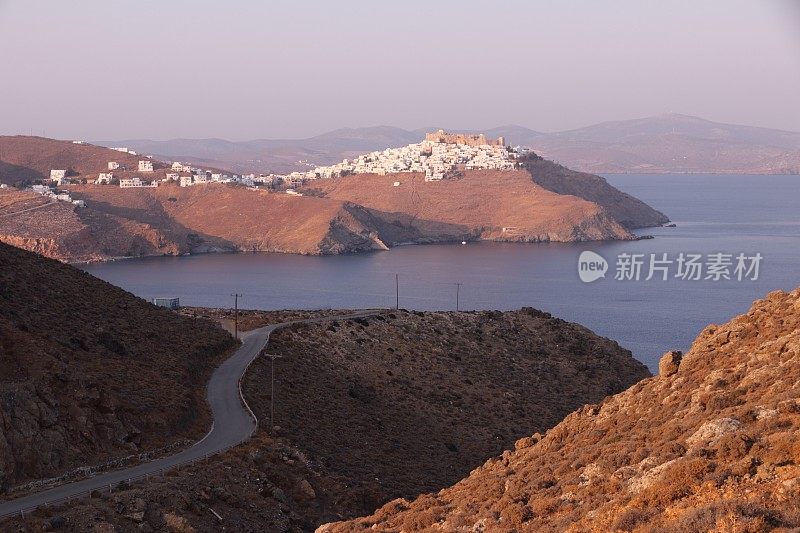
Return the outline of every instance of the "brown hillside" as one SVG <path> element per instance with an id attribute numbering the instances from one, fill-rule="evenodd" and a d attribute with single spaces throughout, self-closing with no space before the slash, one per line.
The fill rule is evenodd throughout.
<path id="1" fill-rule="evenodd" d="M 146 159 L 143 154 L 134 155 L 88 144 L 75 144 L 70 141 L 28 136 L 0 136 L 0 183 L 14 184 L 22 182 L 28 182 L 49 178 L 51 169 L 61 169 L 70 170 L 75 175 L 86 177 L 96 177 L 96 173 L 107 172 L 108 161 L 115 161 L 127 167 L 128 172 L 147 177 L 154 176 L 163 177 L 163 171 L 145 174 L 134 173 L 138 168 L 138 161 Z M 153 160 L 153 167 L 158 170 L 164 168 L 163 163 Z M 115 171 L 115 175 L 122 175 L 123 171 Z"/>
<path id="2" fill-rule="evenodd" d="M 634 237 L 597 205 L 574 196 L 557 195 L 533 183 L 526 172 L 469 172 L 461 179 L 426 184 L 415 173 L 390 176 L 359 175 L 332 180 L 321 180 L 305 190 L 311 194 L 303 197 L 222 184 L 183 187 L 168 184 L 157 188 L 122 189 L 118 187 L 71 184 L 67 188 L 74 198 L 86 200 L 85 209 L 60 202 L 38 209 L 29 209 L 35 201 L 31 194 L 9 189 L 0 191 L 0 240 L 65 261 L 94 261 L 121 257 L 229 251 L 270 251 L 310 254 L 332 254 L 381 249 L 401 243 L 448 242 L 475 239 L 533 242 L 629 239 Z M 401 181 L 401 187 L 392 187 L 392 181 Z"/>
<path id="3" fill-rule="evenodd" d="M 534 182 L 552 192 L 562 195 L 573 195 L 601 206 L 618 222 L 626 228 L 633 229 L 658 226 L 669 222 L 668 217 L 638 199 L 620 191 L 612 186 L 603 178 L 597 175 L 574 171 L 553 162 L 536 157 L 528 157 L 524 163 L 524 167 L 530 174 Z"/>
<path id="4" fill-rule="evenodd" d="M 423 236 L 436 236 L 435 224 L 445 224 L 462 228 L 467 237 L 491 240 L 532 242 L 629 239 L 633 236 L 617 223 L 599 206 L 576 197 L 553 193 L 534 183 L 526 171 L 466 171 L 461 178 L 426 183 L 420 173 L 403 173 L 384 175 L 353 175 L 331 180 L 320 180 L 307 184 L 303 190 L 336 200 L 352 202 L 383 213 L 382 217 L 398 230 L 394 231 L 387 227 L 381 235 L 384 242 L 396 244 L 409 239 L 409 229 Z M 436 240 L 446 240 L 443 236 Z"/>
<path id="5" fill-rule="evenodd" d="M 452 487 L 411 501 L 395 500 L 365 519 L 323 526 L 322 531 L 555 531 L 795 531 L 800 525 L 800 288 L 790 293 L 777 292 L 754 304 L 749 312 L 722 326 L 707 326 L 682 360 L 678 353 L 667 353 L 660 363 L 661 376 L 643 381 L 599 404 L 578 410 L 549 432 L 518 441 L 515 449 L 490 460 Z"/>
<path id="6" fill-rule="evenodd" d="M 614 342 L 598 337 L 584 328 L 530 309 L 517 312 L 445 313 L 417 313 L 401 312 L 341 323 L 299 326 L 276 333 L 271 340 L 270 352 L 280 354 L 276 416 L 288 439 L 332 472 L 357 482 L 373 484 L 377 501 L 444 487 L 466 474 L 474 466 L 513 443 L 518 437 L 551 427 L 574 408 L 620 390 L 648 375 L 647 370 Z M 255 363 L 244 386 L 255 412 L 264 418 L 269 411 L 269 362 L 262 360 Z"/>
<path id="7" fill-rule="evenodd" d="M 164 186 L 157 188 L 125 189 L 111 186 L 69 185 L 73 198 L 85 199 L 87 207 L 81 209 L 60 201 L 31 211 L 36 195 L 14 190 L 0 190 L 0 241 L 29 249 L 50 257 L 68 261 L 96 261 L 118 257 L 232 251 L 272 251 L 313 254 L 385 249 L 373 228 L 368 226 L 370 215 L 357 207 L 326 199 L 294 197 L 283 194 L 248 190 L 242 187 L 209 184 L 195 187 Z"/>
<path id="8" fill-rule="evenodd" d="M 230 335 L 208 321 L 185 318 L 159 308 L 76 269 L 0 243 L 0 441 L 0 491 L 24 481 L 62 474 L 77 467 L 152 450 L 188 438 L 199 437 L 209 425 L 204 388 L 212 370 L 234 344 Z"/>
<path id="9" fill-rule="evenodd" d="M 285 356 L 276 362 L 276 403 L 280 437 L 268 437 L 269 363 L 259 359 L 248 374 L 244 392 L 262 423 L 254 439 L 199 467 L 185 467 L 166 477 L 65 506 L 38 511 L 23 522 L 17 517 L 3 526 L 82 531 L 113 526 L 115 531 L 169 530 L 169 523 L 209 531 L 311 531 L 321 523 L 368 512 L 391 496 L 444 486 L 524 434 L 551 426 L 567 411 L 648 375 L 647 370 L 614 342 L 596 336 L 583 328 L 528 309 L 514 312 L 452 313 L 410 313 L 402 311 L 362 320 L 296 327 L 273 334 L 269 352 Z M 208 509 L 224 518 L 221 523 Z"/>

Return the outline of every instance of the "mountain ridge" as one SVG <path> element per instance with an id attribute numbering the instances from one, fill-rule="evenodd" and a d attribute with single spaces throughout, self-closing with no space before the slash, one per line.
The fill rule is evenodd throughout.
<path id="1" fill-rule="evenodd" d="M 689 115 L 666 113 L 649 117 L 624 120 L 607 121 L 585 127 L 553 132 L 542 132 L 523 126 L 512 124 L 481 130 L 461 130 L 494 137 L 503 136 L 510 144 L 528 146 L 538 153 L 576 170 L 589 172 L 694 173 L 800 173 L 800 132 L 717 122 Z M 285 172 L 334 163 L 359 153 L 421 141 L 426 131 L 437 130 L 439 126 L 409 130 L 386 125 L 358 128 L 343 128 L 300 139 L 264 139 L 217 142 L 213 139 L 201 139 L 205 151 L 186 151 L 186 139 L 160 140 L 96 141 L 101 145 L 127 144 L 166 159 L 182 157 L 186 159 L 198 158 L 197 163 L 214 164 L 242 172 Z M 719 152 L 722 146 L 723 157 L 710 157 Z M 669 134 L 683 135 L 679 140 Z M 741 155 L 736 149 L 747 148 Z M 647 140 L 646 135 L 656 136 Z M 589 146 L 580 143 L 595 143 Z"/>

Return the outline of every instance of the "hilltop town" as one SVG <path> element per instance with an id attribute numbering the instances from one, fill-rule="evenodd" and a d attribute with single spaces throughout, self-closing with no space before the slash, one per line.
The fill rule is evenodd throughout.
<path id="1" fill-rule="evenodd" d="M 474 241 L 555 242 L 634 239 L 630 229 L 664 224 L 668 219 L 643 203 L 613 188 L 602 177 L 572 172 L 523 149 L 508 147 L 505 139 L 440 132 L 430 133 L 423 141 L 400 148 L 391 148 L 297 175 L 237 175 L 176 161 L 165 163 L 120 146 L 115 149 L 35 137 L 0 137 L 0 181 L 8 187 L 0 192 L 0 240 L 64 261 L 100 261 L 123 257 L 245 251 L 328 254 L 383 250 L 400 244 Z"/>
<path id="2" fill-rule="evenodd" d="M 154 165 L 151 155 L 138 160 L 135 168 L 128 168 L 125 162 L 109 160 L 105 171 L 82 175 L 69 168 L 54 168 L 49 170 L 49 178 L 29 186 L 27 190 L 58 200 L 71 202 L 83 208 L 83 203 L 72 198 L 68 192 L 55 189 L 73 183 L 103 185 L 117 185 L 121 188 L 157 187 L 163 184 L 174 183 L 184 187 L 214 183 L 231 183 L 253 188 L 263 188 L 282 190 L 291 195 L 303 195 L 295 189 L 312 180 L 337 178 L 358 174 L 371 174 L 382 175 L 410 172 L 423 173 L 425 181 L 437 181 L 458 176 L 462 171 L 477 170 L 513 170 L 519 168 L 519 159 L 530 151 L 526 148 L 505 146 L 505 138 L 490 139 L 483 135 L 452 133 L 440 130 L 427 134 L 422 142 L 368 153 L 330 166 L 318 166 L 308 171 L 285 174 L 228 174 L 221 171 L 210 170 L 175 161 L 160 173 L 156 173 L 160 165 Z M 113 147 L 109 149 L 129 155 L 138 156 L 137 152 L 125 147 Z M 72 144 L 87 145 L 84 141 L 75 140 Z"/>
<path id="3" fill-rule="evenodd" d="M 526 149 L 505 147 L 505 138 L 487 139 L 484 135 L 452 134 L 439 130 L 434 133 L 427 133 L 424 141 L 398 148 L 391 148 L 362 155 L 352 160 L 345 159 L 340 163 L 329 166 L 320 166 L 306 172 L 294 172 L 281 178 L 292 181 L 342 177 L 347 175 L 368 173 L 382 175 L 403 172 L 422 172 L 425 176 L 425 181 L 437 181 L 454 175 L 462 170 L 512 170 L 518 167 L 518 158 L 529 151 Z"/>

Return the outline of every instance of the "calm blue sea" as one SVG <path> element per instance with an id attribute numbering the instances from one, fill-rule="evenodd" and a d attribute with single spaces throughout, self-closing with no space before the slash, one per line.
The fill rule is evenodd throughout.
<path id="1" fill-rule="evenodd" d="M 178 296 L 183 305 L 232 307 L 232 293 L 242 293 L 241 307 L 262 309 L 393 306 L 395 302 L 395 274 L 399 275 L 400 307 L 422 310 L 447 310 L 456 308 L 456 283 L 460 283 L 459 308 L 508 310 L 530 305 L 587 327 L 617 341 L 653 370 L 661 353 L 671 349 L 687 349 L 697 333 L 710 323 L 721 323 L 747 310 L 752 301 L 775 289 L 791 290 L 800 284 L 800 176 L 689 175 L 607 175 L 608 182 L 664 212 L 678 225 L 674 228 L 653 228 L 639 232 L 656 238 L 623 243 L 542 244 L 471 243 L 466 245 L 406 246 L 363 255 L 312 257 L 268 253 L 149 258 L 84 266 L 86 271 L 144 298 Z M 674 278 L 678 265 L 669 265 L 669 280 L 618 281 L 613 278 L 619 253 L 644 254 L 642 278 L 646 277 L 650 253 L 675 259 L 680 252 L 706 254 L 762 254 L 758 280 L 691 281 Z M 592 250 L 608 260 L 610 268 L 605 278 L 586 284 L 578 278 L 577 259 L 583 250 Z"/>

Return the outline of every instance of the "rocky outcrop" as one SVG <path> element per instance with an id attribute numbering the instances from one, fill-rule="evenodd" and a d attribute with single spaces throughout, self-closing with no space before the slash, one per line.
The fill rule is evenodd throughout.
<path id="1" fill-rule="evenodd" d="M 320 532 L 385 531 L 742 531 L 793 530 L 800 525 L 800 288 L 790 293 L 776 292 L 755 303 L 749 312 L 722 326 L 707 326 L 684 356 L 672 351 L 662 359 L 660 376 L 644 380 L 624 392 L 575 411 L 540 438 L 536 436 L 473 470 L 470 475 L 450 488 L 409 501 L 401 499 L 389 503 L 367 518 L 320 527 Z"/>

